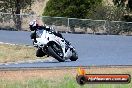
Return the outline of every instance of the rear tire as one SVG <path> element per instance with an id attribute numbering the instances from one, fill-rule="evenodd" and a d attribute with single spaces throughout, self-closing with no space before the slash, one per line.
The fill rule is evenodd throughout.
<path id="1" fill-rule="evenodd" d="M 43 51 L 41 50 L 43 49 L 38 49 L 36 52 L 36 56 L 39 57 L 43 57 L 45 55 Z"/>
<path id="2" fill-rule="evenodd" d="M 63 54 L 62 57 L 58 55 L 56 51 L 51 47 L 53 46 L 49 46 L 48 48 L 49 54 L 50 55 L 56 59 L 60 62 L 64 62 L 65 60 L 63 58 Z"/>
<path id="3" fill-rule="evenodd" d="M 71 61 L 76 61 L 78 58 L 78 56 L 75 50 L 72 50 L 72 56 L 70 58 Z"/>

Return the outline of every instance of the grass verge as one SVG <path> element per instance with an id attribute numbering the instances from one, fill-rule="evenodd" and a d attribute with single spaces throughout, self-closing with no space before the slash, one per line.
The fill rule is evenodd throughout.
<path id="1" fill-rule="evenodd" d="M 75 78 L 77 73 L 77 69 L 62 69 L 60 70 L 30 70 L 6 71 L 0 71 L 0 88 L 132 88 L 132 82 L 128 84 L 86 84 L 83 86 L 78 85 Z M 86 71 L 89 74 L 128 74 L 132 75 L 132 67 L 128 68 L 96 68 L 93 67 L 86 69 Z"/>
<path id="2" fill-rule="evenodd" d="M 4 44 L 0 44 L 0 63 L 13 62 L 23 60 L 30 60 L 28 59 L 33 60 L 37 58 L 35 55 L 36 51 L 37 50 L 33 47 L 31 47 L 19 45 L 14 45 Z"/>
<path id="3" fill-rule="evenodd" d="M 57 81 L 58 80 L 47 80 L 40 78 L 27 80 L 25 81 L 15 81 L 1 80 L 0 83 L 0 88 L 132 88 L 132 84 L 86 84 L 82 86 L 78 85 L 76 81 L 73 77 L 65 77 L 61 79 Z"/>

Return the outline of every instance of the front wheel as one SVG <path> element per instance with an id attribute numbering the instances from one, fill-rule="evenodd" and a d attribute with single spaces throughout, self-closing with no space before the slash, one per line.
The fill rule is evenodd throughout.
<path id="1" fill-rule="evenodd" d="M 64 56 L 62 51 L 61 46 L 60 48 L 57 44 L 53 44 L 49 46 L 48 49 L 49 55 L 50 55 L 56 59 L 60 62 L 64 62 L 66 60 L 62 58 L 64 57 L 62 56 Z"/>
<path id="2" fill-rule="evenodd" d="M 76 61 L 78 58 L 78 56 L 75 50 L 72 50 L 72 56 L 70 58 L 71 61 Z"/>

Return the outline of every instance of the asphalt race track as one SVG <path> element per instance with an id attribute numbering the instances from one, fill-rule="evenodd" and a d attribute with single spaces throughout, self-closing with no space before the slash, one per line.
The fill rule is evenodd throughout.
<path id="1" fill-rule="evenodd" d="M 18 67 L 23 68 L 34 67 L 54 67 L 71 66 L 91 66 L 96 65 L 94 66 L 105 65 L 132 65 L 132 36 L 111 35 L 99 35 L 81 34 L 63 34 L 64 37 L 71 42 L 73 46 L 75 46 L 79 56 L 79 58 L 77 61 L 73 62 L 70 61 L 62 62 L 61 63 L 55 60 L 51 61 L 35 62 L 31 63 L 25 62 L 27 63 L 14 64 L 14 63 L 6 65 L 1 63 L 0 68 L 9 67 Z M 32 42 L 30 38 L 30 32 L 26 32 L 20 31 L 22 32 L 14 31 L 4 31 L 0 30 L 0 42 L 11 43 L 26 45 L 32 45 Z"/>

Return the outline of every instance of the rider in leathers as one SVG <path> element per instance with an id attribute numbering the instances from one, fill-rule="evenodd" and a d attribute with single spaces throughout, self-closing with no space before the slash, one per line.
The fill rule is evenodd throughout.
<path id="1" fill-rule="evenodd" d="M 38 20 L 34 20 L 30 22 L 29 27 L 31 31 L 31 35 L 30 36 L 32 40 L 33 38 L 33 44 L 34 42 L 37 43 L 36 36 L 37 38 L 36 31 L 39 30 L 44 30 L 52 32 L 53 34 L 59 37 L 64 39 L 62 35 L 62 34 L 57 31 L 56 31 L 52 28 L 48 26 L 40 26 L 37 21 Z M 41 57 L 46 55 L 43 51 L 42 53 L 42 49 L 38 49 L 36 53 L 36 54 L 37 57 Z M 71 44 L 66 40 L 64 40 L 68 43 L 66 44 Z"/>

